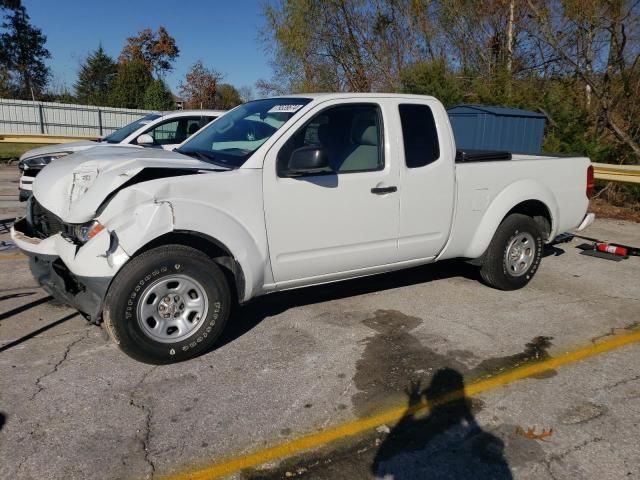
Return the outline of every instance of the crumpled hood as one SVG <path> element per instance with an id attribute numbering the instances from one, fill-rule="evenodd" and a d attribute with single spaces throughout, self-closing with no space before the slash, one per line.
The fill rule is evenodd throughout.
<path id="1" fill-rule="evenodd" d="M 61 144 L 49 145 L 33 149 L 26 152 L 19 159 L 22 160 L 33 157 L 62 152 L 75 152 L 101 145 L 101 143 L 93 141 L 88 140 L 84 141 L 81 141 L 65 143 Z"/>
<path id="2" fill-rule="evenodd" d="M 211 170 L 220 169 L 211 164 L 180 154 L 160 149 L 142 149 L 135 147 L 122 147 L 115 149 L 111 147 L 95 147 L 60 159 L 47 166 L 35 179 L 33 189 L 34 198 L 45 208 L 68 223 L 83 223 L 91 219 L 100 205 L 109 194 L 130 180 L 145 168 L 168 169 L 167 177 L 172 176 L 170 170 Z"/>

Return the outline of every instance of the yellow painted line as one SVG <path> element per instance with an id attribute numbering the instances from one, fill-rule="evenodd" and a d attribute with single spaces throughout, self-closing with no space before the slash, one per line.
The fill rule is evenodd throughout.
<path id="1" fill-rule="evenodd" d="M 7 255 L 0 255 L 0 260 L 20 260 L 25 259 L 28 257 L 22 254 L 9 254 Z"/>
<path id="2" fill-rule="evenodd" d="M 167 480 L 208 480 L 235 473 L 243 469 L 254 467 L 267 462 L 292 456 L 314 448 L 320 447 L 335 441 L 362 433 L 383 424 L 395 423 L 408 411 L 405 406 L 391 409 L 376 415 L 348 422 L 323 431 L 298 438 L 286 443 L 267 448 L 247 455 L 229 459 L 203 468 L 166 477 Z M 522 379 L 570 364 L 635 343 L 640 342 L 640 332 L 635 332 L 571 351 L 557 357 L 526 366 L 469 384 L 463 392 L 452 392 L 435 400 L 435 404 L 441 404 L 463 396 L 471 396 L 507 385 Z M 427 405 L 411 408 L 415 412 L 426 412 Z"/>

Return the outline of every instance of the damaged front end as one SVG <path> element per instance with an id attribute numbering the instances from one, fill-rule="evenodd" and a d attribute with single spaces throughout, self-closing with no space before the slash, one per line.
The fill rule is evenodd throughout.
<path id="1" fill-rule="evenodd" d="M 100 321 L 105 296 L 112 280 L 125 263 L 148 241 L 174 229 L 174 214 L 172 204 L 168 201 L 159 199 L 158 191 L 171 184 L 156 182 L 160 180 L 211 171 L 208 164 L 184 156 L 177 168 L 174 152 L 150 152 L 120 148 L 117 154 L 97 147 L 51 164 L 39 175 L 34 186 L 34 195 L 27 201 L 27 215 L 14 224 L 11 231 L 13 241 L 30 259 L 30 265 L 33 275 L 44 289 L 57 299 L 79 310 L 96 323 Z M 103 155 L 107 153 L 113 158 L 110 162 Z M 148 187 L 155 180 L 155 188 Z"/>
<path id="2" fill-rule="evenodd" d="M 42 207 L 32 196 L 28 201 L 27 215 L 13 224 L 12 231 L 12 238 L 19 248 L 28 256 L 31 272 L 43 289 L 58 300 L 75 308 L 84 314 L 92 321 L 96 323 L 100 321 L 103 301 L 114 273 L 114 254 L 120 254 L 119 263 L 124 263 L 128 257 L 118 246 L 117 234 L 113 233 L 98 231 L 91 238 L 104 234 L 91 249 L 99 248 L 103 251 L 96 256 L 80 249 L 89 239 L 86 225 L 77 225 L 65 223 L 55 215 Z M 95 270 L 89 275 L 89 264 Z M 70 269 L 69 264 L 74 267 L 75 272 Z M 94 274 L 101 271 L 102 275 Z M 101 267 L 100 263 L 106 264 Z"/>

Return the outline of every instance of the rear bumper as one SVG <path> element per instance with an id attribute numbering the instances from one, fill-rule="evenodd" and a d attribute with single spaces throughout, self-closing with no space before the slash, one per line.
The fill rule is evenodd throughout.
<path id="1" fill-rule="evenodd" d="M 89 316 L 92 321 L 97 323 L 100 319 L 104 300 L 111 280 L 110 278 L 78 277 L 69 270 L 59 257 L 52 256 L 31 255 L 28 260 L 32 274 L 45 291 L 58 300 L 72 307 Z"/>
<path id="2" fill-rule="evenodd" d="M 576 231 L 580 232 L 587 228 L 594 223 L 595 219 L 595 214 L 593 213 L 587 213 L 581 223 L 577 228 Z"/>

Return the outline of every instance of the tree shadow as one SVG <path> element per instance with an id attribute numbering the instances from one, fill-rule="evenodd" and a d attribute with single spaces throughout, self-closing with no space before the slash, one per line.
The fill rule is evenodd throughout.
<path id="1" fill-rule="evenodd" d="M 231 319 L 216 347 L 223 346 L 246 334 L 266 318 L 283 313 L 292 308 L 346 298 L 429 282 L 434 280 L 458 277 L 479 281 L 478 269 L 470 264 L 456 260 L 446 260 L 440 262 L 403 270 L 303 288 L 273 293 L 259 297 L 243 305 L 236 305 L 230 316 Z"/>
<path id="2" fill-rule="evenodd" d="M 470 400 L 465 396 L 463 376 L 455 369 L 443 368 L 436 372 L 429 386 L 422 390 L 419 382 L 411 384 L 406 391 L 409 398 L 407 412 L 386 437 L 376 453 L 371 469 L 376 478 L 390 478 L 397 480 L 424 478 L 470 479 L 481 480 L 485 479 L 506 480 L 514 478 L 504 455 L 504 444 L 502 440 L 481 428 L 473 416 Z M 428 406 L 428 414 L 421 419 L 420 412 Z"/>
<path id="3" fill-rule="evenodd" d="M 78 312 L 74 312 L 62 318 L 52 322 L 25 335 L 17 339 L 5 344 L 0 347 L 0 353 L 10 349 L 36 336 L 69 320 L 74 318 L 81 314 Z"/>
<path id="4" fill-rule="evenodd" d="M 53 300 L 53 297 L 49 296 L 45 296 L 47 297 L 40 298 L 31 302 L 17 307 L 13 309 L 6 312 L 0 313 L 0 321 L 8 319 L 16 315 L 25 311 Z M 2 299 L 6 299 L 4 296 Z"/>

